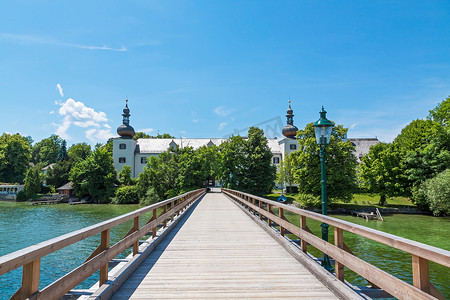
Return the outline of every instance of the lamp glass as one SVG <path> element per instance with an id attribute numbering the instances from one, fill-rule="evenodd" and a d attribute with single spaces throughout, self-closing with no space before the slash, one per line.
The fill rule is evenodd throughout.
<path id="1" fill-rule="evenodd" d="M 318 145 L 325 145 L 329 144 L 330 139 L 332 131 L 332 126 L 314 126 L 316 141 Z"/>

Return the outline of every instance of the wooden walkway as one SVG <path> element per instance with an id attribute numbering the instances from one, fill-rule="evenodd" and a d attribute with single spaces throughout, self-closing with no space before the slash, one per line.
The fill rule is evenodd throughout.
<path id="1" fill-rule="evenodd" d="M 281 298 L 310 299 L 338 299 L 335 295 L 323 285 L 266 232 L 262 229 L 228 198 L 220 193 L 208 193 L 193 210 L 157 247 L 114 296 L 113 299 L 211 299 L 220 298 L 225 299 L 240 298 L 277 299 Z"/>

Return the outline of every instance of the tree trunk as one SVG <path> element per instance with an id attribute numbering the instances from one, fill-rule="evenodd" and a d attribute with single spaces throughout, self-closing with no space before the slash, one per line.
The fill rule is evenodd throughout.
<path id="1" fill-rule="evenodd" d="M 386 200 L 386 196 L 385 194 L 381 194 L 380 197 L 380 199 L 378 205 L 383 206 L 385 206 Z"/>

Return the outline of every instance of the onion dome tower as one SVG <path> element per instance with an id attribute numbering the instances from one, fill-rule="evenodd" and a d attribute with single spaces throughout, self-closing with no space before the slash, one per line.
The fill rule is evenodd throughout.
<path id="1" fill-rule="evenodd" d="M 124 109 L 123 110 L 123 115 L 122 113 L 123 119 L 123 124 L 121 125 L 117 128 L 117 132 L 121 138 L 128 139 L 132 139 L 135 134 L 134 128 L 133 127 L 129 125 L 130 110 L 128 107 L 128 99 L 126 99 L 126 105 Z"/>
<path id="2" fill-rule="evenodd" d="M 286 137 L 291 139 L 295 139 L 298 129 L 297 127 L 293 125 L 293 115 L 294 117 L 293 111 L 290 104 L 291 102 L 289 99 L 289 109 L 288 107 L 286 118 L 287 116 L 287 124 L 282 130 L 282 134 Z"/>

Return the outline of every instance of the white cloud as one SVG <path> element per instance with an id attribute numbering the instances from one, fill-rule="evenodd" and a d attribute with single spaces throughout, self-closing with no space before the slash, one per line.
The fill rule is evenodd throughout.
<path id="1" fill-rule="evenodd" d="M 45 38 L 37 36 L 29 35 L 24 35 L 4 33 L 0 33 L 0 38 L 5 40 L 19 43 L 38 44 L 46 44 L 50 45 L 67 47 L 84 49 L 93 50 L 102 50 L 123 52 L 128 51 L 126 47 L 122 45 L 121 48 L 115 48 L 109 47 L 105 45 L 101 46 L 97 46 L 78 44 L 68 43 L 62 42 L 49 38 Z"/>
<path id="2" fill-rule="evenodd" d="M 199 119 L 193 119 L 192 122 L 194 123 L 198 123 L 199 121 Z"/>
<path id="3" fill-rule="evenodd" d="M 228 126 L 228 123 L 226 122 L 221 122 L 219 125 L 218 129 L 219 131 L 223 129 L 227 124 Z"/>
<path id="4" fill-rule="evenodd" d="M 54 114 L 56 112 L 54 111 L 50 111 L 49 114 Z"/>
<path id="5" fill-rule="evenodd" d="M 64 97 L 63 90 L 60 84 L 58 83 L 56 86 L 59 93 L 61 97 Z"/>
<path id="6" fill-rule="evenodd" d="M 63 102 L 56 102 L 61 106 L 58 111 L 59 116 L 64 116 L 63 122 L 57 125 L 56 133 L 64 139 L 71 139 L 68 131 L 72 125 L 73 126 L 87 129 L 85 132 L 86 138 L 92 142 L 106 141 L 109 138 L 114 136 L 111 130 L 111 126 L 107 123 L 109 120 L 104 112 L 97 112 L 92 108 L 88 107 L 82 102 L 70 98 Z M 107 129 L 98 129 L 102 126 Z"/>
<path id="7" fill-rule="evenodd" d="M 236 110 L 232 108 L 227 108 L 224 106 L 221 106 L 217 107 L 213 110 L 215 114 L 219 115 L 217 116 L 225 117 L 232 113 L 232 112 Z"/>
<path id="8" fill-rule="evenodd" d="M 354 123 L 350 126 L 350 129 L 354 129 L 357 125 L 358 124 Z"/>
<path id="9" fill-rule="evenodd" d="M 137 132 L 143 132 L 148 134 L 154 131 L 154 129 L 152 128 L 145 128 L 137 130 Z"/>

